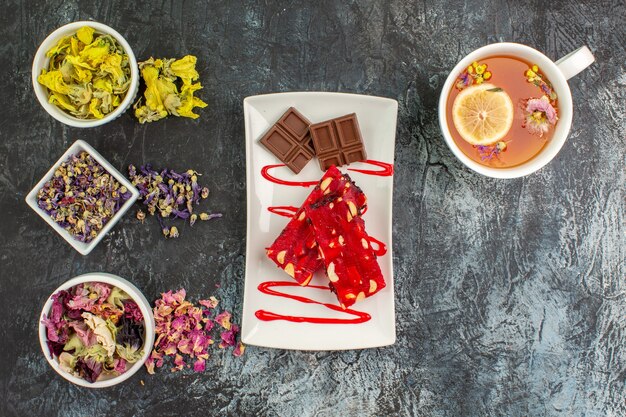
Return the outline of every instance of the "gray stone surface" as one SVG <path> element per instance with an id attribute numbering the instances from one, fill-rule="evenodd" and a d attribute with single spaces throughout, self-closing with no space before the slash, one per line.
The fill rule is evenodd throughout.
<path id="1" fill-rule="evenodd" d="M 127 1 L 3 1 L 0 16 L 0 90 L 3 96 L 0 117 L 0 208 L 4 219 L 0 226 L 0 416 L 204 415 L 299 416 L 626 416 L 626 285 L 624 207 L 626 124 L 626 7 L 624 1 L 538 1 L 467 2 L 390 0 L 386 1 L 255 2 Z M 47 296 L 67 278 L 89 271 L 108 271 L 131 279 L 153 300 L 161 291 L 185 287 L 193 299 L 214 294 L 240 318 L 245 254 L 245 167 L 242 98 L 259 93 L 301 90 L 341 91 L 384 96 L 399 100 L 394 207 L 394 254 L 398 340 L 393 347 L 360 351 L 308 353 L 250 347 L 242 359 L 216 351 L 203 374 L 172 374 L 165 369 L 150 377 L 143 370 L 121 386 L 97 391 L 76 387 L 64 381 L 47 365 L 37 340 L 37 317 Z M 562 151 L 550 165 L 528 178 L 506 181 L 484 178 L 469 171 L 447 150 L 438 127 L 436 106 L 443 80 L 459 58 L 479 46 L 497 41 L 515 41 L 531 45 L 555 59 L 586 43 L 593 51 L 598 62 L 570 83 L 575 104 L 572 130 Z M 93 19 L 113 26 L 127 38 L 139 59 L 197 54 L 203 89 L 199 95 L 210 104 L 198 121 L 177 118 L 141 126 L 128 114 L 101 128 L 82 130 L 65 127 L 48 116 L 37 103 L 31 87 L 31 60 L 40 42 L 56 27 L 80 19 Z M 183 231 L 179 241 L 163 241 L 154 220 L 139 224 L 131 215 L 123 219 L 89 257 L 81 257 L 24 204 L 24 196 L 71 143 L 80 137 L 93 145 L 118 168 L 145 163 L 201 171 L 212 192 L 208 208 L 226 213 L 222 220 Z"/>

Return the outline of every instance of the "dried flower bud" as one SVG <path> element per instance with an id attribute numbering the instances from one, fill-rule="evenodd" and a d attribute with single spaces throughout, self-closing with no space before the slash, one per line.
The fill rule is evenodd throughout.
<path id="1" fill-rule="evenodd" d="M 193 226 L 195 223 L 198 217 L 196 214 L 192 214 L 190 217 L 190 226 Z"/>
<path id="2" fill-rule="evenodd" d="M 209 190 L 208 187 L 203 187 L 201 191 L 201 195 L 202 199 L 204 199 L 208 198 L 209 194 Z"/>
<path id="3" fill-rule="evenodd" d="M 81 152 L 76 155 L 71 155 L 55 172 L 53 177 L 42 186 L 37 195 L 38 206 L 76 239 L 88 243 L 95 237 L 104 226 L 118 211 L 129 197 L 128 190 L 105 171 L 103 167 L 86 152 Z"/>
<path id="4" fill-rule="evenodd" d="M 142 224 L 146 217 L 146 213 L 141 210 L 138 210 L 136 214 L 137 219 L 141 221 Z"/>
<path id="5" fill-rule="evenodd" d="M 172 238 L 177 238 L 179 237 L 179 233 L 177 227 L 173 226 L 170 229 L 169 233 L 169 237 Z"/>

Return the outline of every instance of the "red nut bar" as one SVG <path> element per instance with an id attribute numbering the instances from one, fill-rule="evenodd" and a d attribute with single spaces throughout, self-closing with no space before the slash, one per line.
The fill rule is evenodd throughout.
<path id="1" fill-rule="evenodd" d="M 330 282 L 330 287 L 336 294 L 340 304 L 344 309 L 359 301 L 376 293 L 385 287 L 385 282 L 365 229 L 364 222 L 353 202 L 341 197 L 333 199 L 331 195 L 315 203 L 305 206 L 305 212 L 313 228 L 318 250 L 325 266 L 326 274 Z"/>
<path id="2" fill-rule="evenodd" d="M 308 285 L 315 271 L 321 268 L 323 264 L 316 247 L 317 243 L 312 229 L 304 211 L 305 206 L 313 204 L 323 198 L 329 196 L 333 199 L 343 198 L 358 208 L 360 214 L 366 206 L 366 198 L 364 194 L 347 175 L 342 174 L 334 165 L 327 171 L 318 184 L 306 199 L 303 205 L 295 214 L 272 245 L 266 249 L 267 256 L 301 285 Z"/>

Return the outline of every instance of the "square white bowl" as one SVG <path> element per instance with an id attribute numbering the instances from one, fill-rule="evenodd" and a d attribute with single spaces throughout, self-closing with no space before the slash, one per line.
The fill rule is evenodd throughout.
<path id="1" fill-rule="evenodd" d="M 264 167 L 279 163 L 278 159 L 259 143 L 259 139 L 280 117 L 290 107 L 295 107 L 314 124 L 351 113 L 356 113 L 368 158 L 393 164 L 398 105 L 393 99 L 352 94 L 320 92 L 290 92 L 247 97 L 243 102 L 246 139 L 247 165 L 247 235 L 245 285 L 242 324 L 242 341 L 247 344 L 274 348 L 304 350 L 337 350 L 370 348 L 391 345 L 396 339 L 393 268 L 392 259 L 392 210 L 393 176 L 370 176 L 349 170 L 354 168 L 369 169 L 373 168 L 360 162 L 339 168 L 344 172 L 349 172 L 352 178 L 368 197 L 368 211 L 363 216 L 368 234 L 382 240 L 389 251 L 378 259 L 387 286 L 377 294 L 358 303 L 350 308 L 370 314 L 371 320 L 356 324 L 323 324 L 277 320 L 264 322 L 256 316 L 257 311 L 264 310 L 283 315 L 343 319 L 349 317 L 343 312 L 332 311 L 317 304 L 298 302 L 262 293 L 258 286 L 268 281 L 296 282 L 265 256 L 265 248 L 271 244 L 289 220 L 271 213 L 268 209 L 272 206 L 301 205 L 311 190 L 306 187 L 290 187 L 269 182 L 260 174 Z M 310 298 L 318 302 L 337 305 L 337 299 L 331 292 L 314 289 L 318 285 L 327 287 L 327 278 L 318 271 L 308 287 L 292 287 L 284 292 L 297 296 Z M 297 175 L 283 166 L 272 172 L 279 178 L 289 181 L 317 181 L 323 174 L 315 157 Z"/>
<path id="2" fill-rule="evenodd" d="M 29 193 L 25 199 L 26 203 L 38 214 L 62 237 L 75 249 L 82 255 L 86 255 L 90 253 L 115 224 L 133 204 L 139 198 L 139 191 L 115 168 L 100 154 L 91 146 L 87 143 L 81 140 L 77 140 L 69 148 L 50 169 Z M 77 240 L 70 233 L 64 229 L 56 222 L 42 209 L 37 205 L 37 194 L 44 184 L 53 177 L 54 173 L 60 166 L 64 162 L 72 155 L 78 154 L 83 151 L 87 152 L 90 155 L 110 174 L 122 185 L 126 187 L 131 194 L 131 197 L 125 201 L 118 211 L 106 224 L 92 241 L 88 243 Z"/>

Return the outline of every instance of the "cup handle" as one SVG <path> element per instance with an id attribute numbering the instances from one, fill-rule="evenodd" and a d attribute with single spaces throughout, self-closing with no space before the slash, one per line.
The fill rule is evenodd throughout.
<path id="1" fill-rule="evenodd" d="M 596 60 L 587 46 L 583 46 L 579 48 L 556 61 L 557 66 L 564 76 L 566 80 L 568 80 L 584 70 Z"/>

